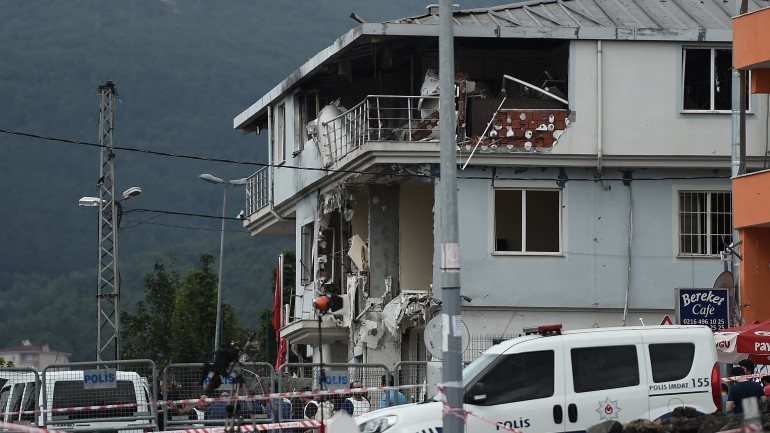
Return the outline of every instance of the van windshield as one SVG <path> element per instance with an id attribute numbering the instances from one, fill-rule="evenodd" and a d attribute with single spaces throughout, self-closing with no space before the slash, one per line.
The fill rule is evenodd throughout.
<path id="1" fill-rule="evenodd" d="M 80 380 L 73 380 L 69 381 L 55 381 L 53 392 L 53 409 L 86 406 L 98 406 L 126 404 L 130 407 L 71 412 L 55 416 L 55 420 L 69 420 L 126 417 L 134 416 L 137 412 L 135 387 L 133 381 L 117 381 L 116 388 L 84 389 L 84 382 Z"/>

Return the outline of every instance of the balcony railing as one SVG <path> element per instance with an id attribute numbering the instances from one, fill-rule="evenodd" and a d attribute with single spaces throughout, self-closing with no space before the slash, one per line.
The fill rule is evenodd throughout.
<path id="1" fill-rule="evenodd" d="M 268 167 L 263 167 L 249 177 L 247 178 L 246 191 L 246 211 L 248 215 L 255 213 L 269 204 L 269 176 Z"/>
<path id="2" fill-rule="evenodd" d="M 416 96 L 370 95 L 357 105 L 321 125 L 325 130 L 325 136 L 322 136 L 321 145 L 325 166 L 339 160 L 368 141 L 394 141 L 409 142 L 438 140 L 438 96 Z"/>

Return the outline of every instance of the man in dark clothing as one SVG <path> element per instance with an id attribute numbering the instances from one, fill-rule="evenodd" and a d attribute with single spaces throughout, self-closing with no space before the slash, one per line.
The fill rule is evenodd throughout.
<path id="1" fill-rule="evenodd" d="M 764 401 L 764 392 L 761 385 L 757 382 L 744 380 L 739 380 L 735 382 L 730 390 L 727 400 L 726 408 L 727 412 L 732 412 L 735 414 L 743 414 L 743 409 L 742 402 L 744 398 L 754 397 Z M 744 368 L 740 366 L 732 368 L 731 375 L 734 376 L 740 376 L 745 374 Z"/>
<path id="2" fill-rule="evenodd" d="M 746 375 L 747 374 L 754 374 L 755 370 L 755 364 L 752 360 L 747 358 L 742 360 L 737 364 L 744 369 Z"/>

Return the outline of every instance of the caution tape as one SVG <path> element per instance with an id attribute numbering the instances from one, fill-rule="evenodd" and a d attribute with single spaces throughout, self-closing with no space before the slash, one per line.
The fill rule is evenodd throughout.
<path id="1" fill-rule="evenodd" d="M 474 417 L 489 424 L 496 426 L 498 430 L 504 430 L 513 433 L 523 433 L 523 432 L 503 423 L 486 418 L 471 411 L 466 410 L 463 408 L 451 408 L 444 399 L 442 411 L 445 414 L 449 414 L 467 421 L 469 417 Z M 447 385 L 441 384 L 438 387 L 443 394 L 444 389 Z"/>
<path id="2" fill-rule="evenodd" d="M 733 376 L 727 377 L 720 379 L 724 382 L 728 382 L 744 380 L 761 378 L 770 375 L 766 373 L 754 373 L 752 374 L 743 375 L 737 376 Z"/>
<path id="3" fill-rule="evenodd" d="M 0 421 L 0 428 L 5 429 L 12 432 L 37 433 L 66 433 L 63 431 L 36 427 L 30 425 L 10 423 Z"/>
<path id="4" fill-rule="evenodd" d="M 284 398 L 300 397 L 341 396 L 352 394 L 386 391 L 396 391 L 404 389 L 410 389 L 425 388 L 422 384 L 409 385 L 370 387 L 324 390 L 300 391 L 258 394 L 246 396 L 236 396 L 174 400 L 156 402 L 158 406 L 169 406 L 223 402 L 229 403 L 251 401 L 260 401 Z M 54 414 L 89 411 L 133 408 L 147 403 L 118 403 L 118 404 L 84 406 L 8 412 L 0 412 L 0 416 L 5 415 L 21 415 L 50 413 Z"/>
<path id="5" fill-rule="evenodd" d="M 289 429 L 308 428 L 316 428 L 326 424 L 326 422 L 322 423 L 318 420 L 301 420 L 299 421 L 290 421 L 267 424 L 246 424 L 234 427 L 236 430 L 240 429 L 240 431 L 254 431 L 277 430 Z M 196 428 L 181 430 L 171 430 L 159 432 L 157 433 L 222 433 L 232 431 L 233 427 L 212 427 L 210 428 Z"/>

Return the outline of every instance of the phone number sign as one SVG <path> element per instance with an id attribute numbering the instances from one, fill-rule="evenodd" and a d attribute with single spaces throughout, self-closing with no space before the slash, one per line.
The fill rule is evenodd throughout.
<path id="1" fill-rule="evenodd" d="M 705 325 L 716 331 L 729 327 L 729 297 L 727 289 L 704 289 L 676 288 L 676 308 L 677 322 L 682 325 Z"/>

